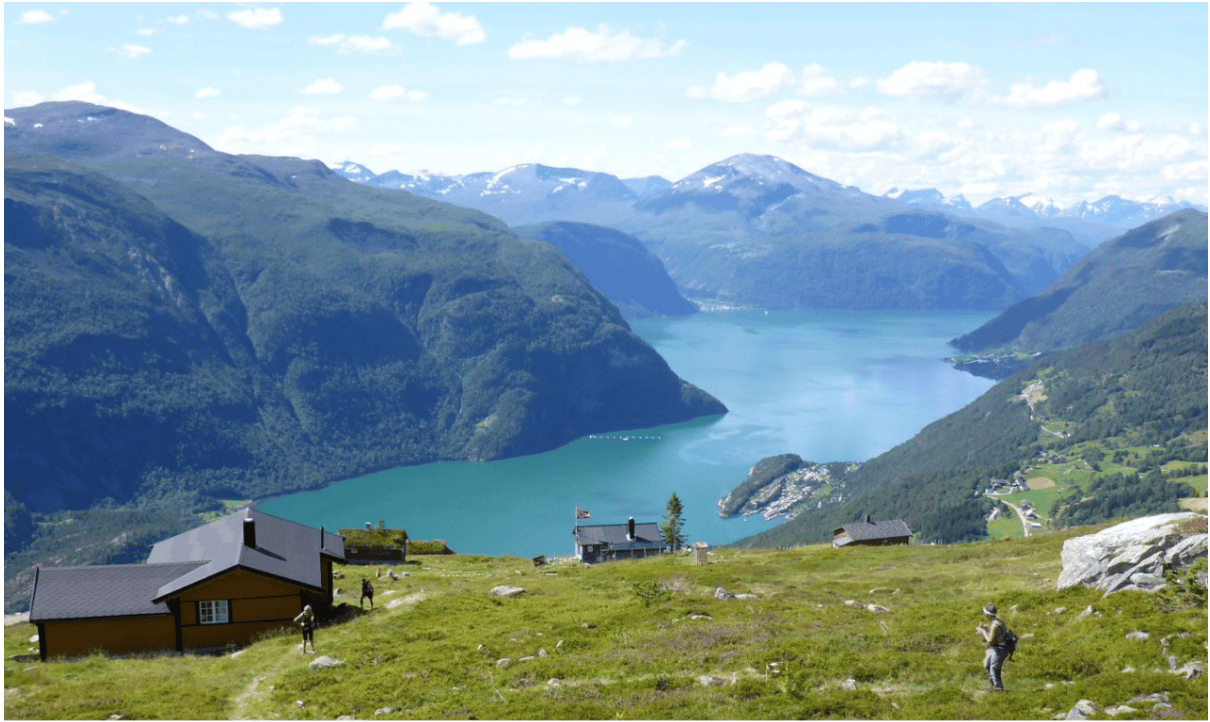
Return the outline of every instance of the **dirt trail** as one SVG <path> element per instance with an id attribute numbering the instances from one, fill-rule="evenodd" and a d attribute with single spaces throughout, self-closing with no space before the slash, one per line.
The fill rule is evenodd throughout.
<path id="1" fill-rule="evenodd" d="M 298 654 L 298 648 L 292 645 L 281 656 L 269 669 L 254 677 L 246 688 L 233 698 L 233 707 L 229 719 L 238 720 L 261 719 L 257 717 L 249 717 L 247 711 L 250 703 L 262 700 L 266 696 L 266 691 L 260 689 L 261 684 L 274 675 L 285 665 L 290 658 Z"/>
<path id="2" fill-rule="evenodd" d="M 1024 533 L 1024 537 L 1028 538 L 1031 534 L 1031 527 L 1023 512 L 1020 507 L 1002 499 L 998 500 L 1011 508 L 1016 514 L 1021 522 Z"/>

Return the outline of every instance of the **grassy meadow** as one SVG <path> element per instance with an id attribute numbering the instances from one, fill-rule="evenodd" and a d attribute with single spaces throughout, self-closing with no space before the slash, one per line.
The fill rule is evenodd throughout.
<path id="1" fill-rule="evenodd" d="M 234 655 L 37 661 L 32 625 L 20 624 L 5 629 L 5 718 L 13 719 L 171 718 L 176 719 L 446 719 L 837 719 L 1052 719 L 1086 698 L 1103 707 L 1127 704 L 1136 711 L 1119 713 L 1114 719 L 1207 719 L 1206 676 L 1187 680 L 1169 670 L 1192 661 L 1207 665 L 1207 620 L 1205 606 L 1164 612 L 1151 595 L 1129 592 L 1107 596 L 1084 587 L 1055 592 L 1063 540 L 1099 527 L 961 545 L 834 549 L 826 544 L 782 550 L 712 550 L 705 566 L 684 555 L 584 566 L 566 563 L 535 568 L 529 559 L 456 555 L 421 557 L 395 567 L 398 581 L 377 580 L 376 610 L 352 610 L 345 621 L 322 626 L 316 633 L 318 655 L 301 655 L 297 633 L 274 634 Z M 1022 639 L 1015 658 L 1006 664 L 1004 694 L 988 692 L 976 627 L 989 600 Z M 371 567 L 343 567 L 338 600 L 357 608 L 359 580 Z M 324 654 L 344 662 L 336 667 L 311 670 L 309 663 Z M 522 587 L 523 594 L 501 598 L 490 593 L 498 584 Z M 1158 693 L 1168 706 L 1131 700 Z M 716 599 L 719 587 L 739 597 Z"/>

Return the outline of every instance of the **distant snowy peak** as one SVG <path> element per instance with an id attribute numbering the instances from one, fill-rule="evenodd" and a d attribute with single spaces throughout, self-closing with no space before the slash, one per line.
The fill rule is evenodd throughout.
<path id="1" fill-rule="evenodd" d="M 737 181 L 773 185 L 786 184 L 801 191 L 820 190 L 844 191 L 850 188 L 831 180 L 814 175 L 791 163 L 775 156 L 748 154 L 740 154 L 708 166 L 672 184 L 669 190 L 676 192 L 724 191 Z"/>
<path id="2" fill-rule="evenodd" d="M 523 164 L 508 168 L 491 175 L 480 191 L 480 196 L 521 196 L 531 199 L 544 196 L 555 196 L 564 197 L 576 195 L 590 196 L 602 200 L 633 201 L 637 195 L 614 175 L 578 169 L 553 167 L 540 164 Z"/>
<path id="3" fill-rule="evenodd" d="M 1063 219 L 1081 219 L 1123 228 L 1131 228 L 1172 213 L 1183 208 L 1206 209 L 1187 202 L 1177 202 L 1166 196 L 1158 196 L 1146 201 L 1131 201 L 1115 196 L 1107 196 L 1095 202 L 1083 201 L 1071 206 L 1063 206 L 1050 198 L 1032 193 L 1015 196 L 992 198 L 974 209 L 961 194 L 948 198 L 935 189 L 907 190 L 893 188 L 882 196 L 906 205 L 943 210 L 953 210 L 991 219 L 1003 220 L 1012 218 L 1032 220 Z"/>
<path id="4" fill-rule="evenodd" d="M 346 161 L 331 170 L 347 179 L 360 183 L 367 183 L 377 177 L 374 173 L 364 166 L 355 162 L 350 161 Z"/>

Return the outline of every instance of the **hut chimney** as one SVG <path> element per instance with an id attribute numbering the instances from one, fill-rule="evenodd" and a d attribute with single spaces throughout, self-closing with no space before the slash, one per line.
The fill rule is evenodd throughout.
<path id="1" fill-rule="evenodd" d="M 320 542 L 321 550 L 326 549 L 325 530 L 323 526 L 321 526 L 320 533 Z"/>
<path id="2" fill-rule="evenodd" d="M 628 537 L 627 537 L 629 541 L 634 541 L 635 537 L 635 521 L 633 517 L 630 517 L 628 521 Z"/>
<path id="3" fill-rule="evenodd" d="M 371 530 L 372 526 L 371 522 L 367 521 L 366 523 L 365 521 L 365 529 L 367 530 Z"/>
<path id="4" fill-rule="evenodd" d="M 256 548 L 256 538 L 255 523 L 254 519 L 250 517 L 246 517 L 243 521 L 243 539 L 244 545 L 250 548 Z"/>

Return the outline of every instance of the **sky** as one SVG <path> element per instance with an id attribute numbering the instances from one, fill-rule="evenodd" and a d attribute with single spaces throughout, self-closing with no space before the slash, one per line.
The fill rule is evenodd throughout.
<path id="1" fill-rule="evenodd" d="M 82 100 L 148 114 L 225 152 L 315 158 L 332 166 L 353 160 L 376 172 L 465 174 L 533 163 L 605 172 L 627 179 L 657 174 L 673 181 L 738 153 L 774 154 L 813 173 L 881 195 L 892 189 L 935 188 L 978 204 L 991 198 L 1032 194 L 1067 205 L 1115 194 L 1137 201 L 1159 196 L 1207 203 L 1207 3 L 1198 3 L 342 3 L 4 3 L 4 104 L 8 109 L 54 100 Z"/>

